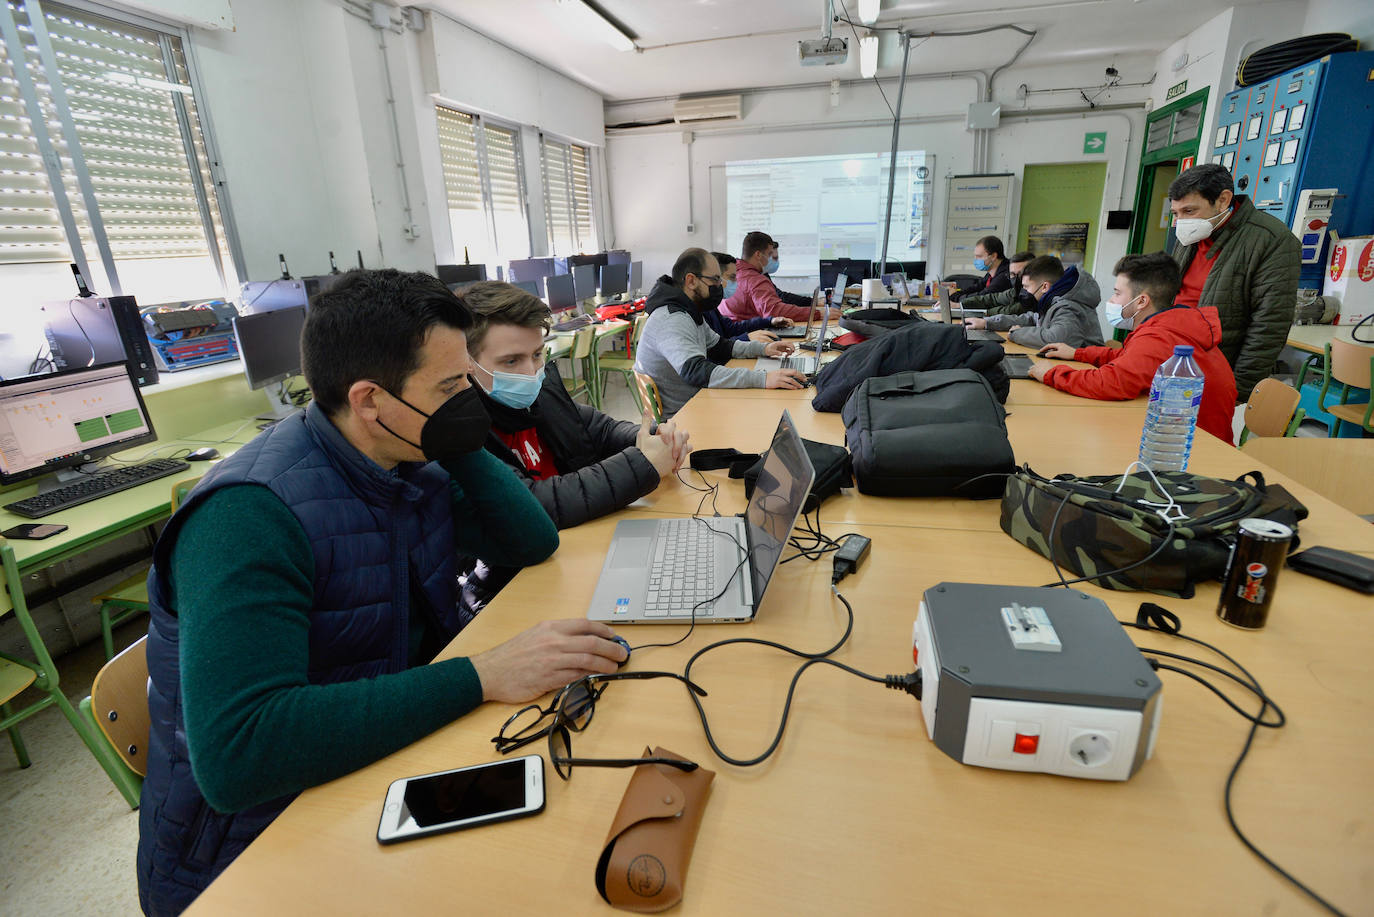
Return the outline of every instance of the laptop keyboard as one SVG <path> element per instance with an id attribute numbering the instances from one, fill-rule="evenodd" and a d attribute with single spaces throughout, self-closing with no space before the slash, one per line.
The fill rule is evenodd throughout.
<path id="1" fill-rule="evenodd" d="M 812 357 L 783 357 L 779 360 L 781 369 L 793 369 L 808 373 L 815 372 L 817 368 L 816 362 L 818 358 Z"/>
<path id="2" fill-rule="evenodd" d="M 650 566 L 650 577 L 645 609 L 646 616 L 691 615 L 693 606 L 703 602 L 695 611 L 696 616 L 712 616 L 714 608 L 712 600 L 717 592 L 715 580 L 715 531 L 696 518 L 660 519 L 655 538 L 654 556 Z"/>

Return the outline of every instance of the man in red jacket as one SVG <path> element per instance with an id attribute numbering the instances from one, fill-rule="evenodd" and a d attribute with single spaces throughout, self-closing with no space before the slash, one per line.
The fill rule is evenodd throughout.
<path id="1" fill-rule="evenodd" d="M 1038 355 L 1093 364 L 1094 369 L 1078 369 L 1061 365 L 1035 364 L 1030 371 L 1031 378 L 1070 394 L 1102 400 L 1129 400 L 1148 393 L 1156 370 L 1173 354 L 1174 345 L 1191 345 L 1194 349 L 1193 358 L 1205 376 L 1197 426 L 1230 444 L 1233 440 L 1232 417 L 1236 396 L 1236 382 L 1230 365 L 1220 350 L 1221 328 L 1215 311 L 1173 304 L 1182 282 L 1178 266 L 1168 254 L 1158 253 L 1125 256 L 1116 263 L 1113 297 L 1106 303 L 1108 320 L 1117 327 L 1132 329 L 1120 350 L 1100 345 L 1076 349 L 1064 343 L 1051 343 L 1040 350 Z"/>
<path id="2" fill-rule="evenodd" d="M 719 313 L 738 322 L 762 317 L 791 319 L 794 323 L 805 324 L 813 310 L 808 307 L 790 304 L 784 301 L 768 275 L 778 269 L 777 244 L 766 232 L 754 231 L 745 235 L 741 257 L 737 262 L 736 287 L 735 293 L 720 304 Z M 832 310 L 831 320 L 838 321 L 840 316 L 839 310 Z M 821 310 L 816 309 L 816 319 L 822 318 Z"/>

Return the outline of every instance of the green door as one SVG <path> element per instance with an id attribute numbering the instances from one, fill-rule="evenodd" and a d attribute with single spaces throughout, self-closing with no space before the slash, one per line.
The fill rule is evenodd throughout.
<path id="1" fill-rule="evenodd" d="M 1089 273 L 1094 273 L 1095 240 L 1102 204 L 1106 173 L 1106 162 L 1026 165 L 1023 176 L 1016 247 L 1024 247 L 1038 254 L 1057 254 L 1067 263 L 1080 263 Z"/>
<path id="2" fill-rule="evenodd" d="M 1166 194 L 1168 184 L 1181 170 L 1181 164 L 1196 157 L 1200 141 L 1199 132 L 1207 101 L 1208 89 L 1204 89 L 1164 106 L 1148 116 L 1142 144 L 1142 152 L 1128 252 L 1136 253 L 1164 250 L 1170 238 L 1168 228 L 1160 230 L 1160 205 Z"/>

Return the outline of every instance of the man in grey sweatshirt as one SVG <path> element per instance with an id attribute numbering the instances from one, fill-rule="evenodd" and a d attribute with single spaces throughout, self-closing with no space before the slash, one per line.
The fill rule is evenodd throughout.
<path id="1" fill-rule="evenodd" d="M 1065 343 L 1077 348 L 1103 345 L 1103 339 L 1097 309 L 1101 297 L 1098 285 L 1090 273 L 1072 265 L 1066 270 L 1058 257 L 1044 254 L 1029 262 L 1023 272 L 1023 288 L 1035 298 L 1035 309 L 1016 314 L 1001 314 L 965 319 L 965 324 L 972 328 L 987 328 L 998 331 L 1008 331 L 1011 342 L 1038 348 L 1051 343 Z"/>
<path id="2" fill-rule="evenodd" d="M 802 388 L 806 378 L 800 371 L 785 369 L 770 371 L 725 367 L 729 359 L 765 356 L 781 357 L 791 353 L 794 346 L 787 341 L 759 342 L 722 339 L 703 321 L 702 312 L 717 307 L 724 294 L 719 265 L 709 251 L 692 247 L 681 254 L 674 265 L 672 275 L 660 277 L 647 299 L 646 310 L 648 317 L 636 349 L 635 370 L 651 377 L 657 385 L 666 418 L 673 416 L 700 388 Z"/>

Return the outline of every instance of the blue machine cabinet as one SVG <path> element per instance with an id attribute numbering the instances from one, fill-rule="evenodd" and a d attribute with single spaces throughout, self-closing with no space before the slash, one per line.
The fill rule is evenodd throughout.
<path id="1" fill-rule="evenodd" d="M 1371 149 L 1374 145 L 1374 52 L 1354 52 L 1327 56 L 1257 85 L 1236 90 L 1222 98 L 1210 157 L 1233 173 L 1237 193 L 1249 195 L 1254 205 L 1292 227 L 1301 191 L 1336 188 L 1337 195 L 1330 203 L 1329 227 L 1343 237 L 1374 233 L 1374 169 L 1371 165 Z M 1326 255 L 1328 218 L 1324 213 L 1304 222 L 1297 234 L 1303 246 L 1303 268 L 1299 287 L 1320 289 Z"/>

